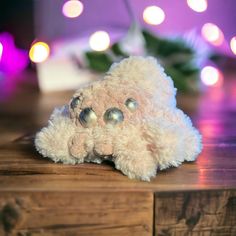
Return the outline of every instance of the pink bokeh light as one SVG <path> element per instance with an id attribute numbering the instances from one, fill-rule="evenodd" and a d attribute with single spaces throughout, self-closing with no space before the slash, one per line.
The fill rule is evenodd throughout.
<path id="1" fill-rule="evenodd" d="M 6 32 L 0 34 L 0 72 L 4 73 L 5 74 L 15 74 L 20 72 L 26 68 L 29 62 L 28 55 L 27 51 L 20 49 L 19 49 L 15 46 L 13 36 Z"/>

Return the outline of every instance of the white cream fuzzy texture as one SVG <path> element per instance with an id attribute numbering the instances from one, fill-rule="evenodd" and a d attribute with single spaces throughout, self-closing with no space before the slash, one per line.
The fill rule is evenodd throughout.
<path id="1" fill-rule="evenodd" d="M 120 61 L 122 62 L 112 65 L 105 78 L 92 84 L 77 90 L 72 99 L 79 96 L 81 100 L 80 104 L 72 109 L 70 103 L 61 108 L 55 109 L 46 127 L 36 134 L 35 143 L 36 148 L 44 157 L 48 157 L 57 162 L 59 161 L 68 164 L 73 164 L 87 162 L 101 163 L 102 161 L 107 159 L 112 160 L 117 168 L 130 178 L 150 181 L 150 178 L 155 176 L 158 169 L 162 170 L 172 166 L 178 167 L 183 161 L 191 161 L 195 160 L 202 149 L 201 136 L 197 130 L 193 127 L 190 118 L 176 107 L 176 89 L 174 88 L 172 79 L 165 74 L 163 68 L 158 64 L 154 58 L 132 57 Z M 83 127 L 78 118 L 81 111 L 87 107 L 92 108 L 97 116 L 97 121 L 92 127 L 88 128 Z M 107 124 L 104 120 L 104 114 L 106 110 L 115 107 L 119 109 L 124 113 L 124 121 L 116 125 Z M 125 105 L 125 101 L 129 98 L 134 98 L 138 103 L 138 109 L 132 112 Z"/>

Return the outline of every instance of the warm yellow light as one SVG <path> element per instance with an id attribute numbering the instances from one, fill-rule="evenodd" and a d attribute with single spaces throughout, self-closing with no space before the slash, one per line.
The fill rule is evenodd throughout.
<path id="1" fill-rule="evenodd" d="M 236 36 L 235 36 L 231 39 L 230 43 L 230 47 L 233 53 L 236 55 Z"/>
<path id="2" fill-rule="evenodd" d="M 83 6 L 82 2 L 81 2 L 78 0 L 70 0 L 66 2 L 65 2 L 63 6 L 62 11 L 65 16 L 69 18 L 74 18 L 80 16 L 83 11 Z"/>
<path id="3" fill-rule="evenodd" d="M 221 31 L 219 27 L 214 24 L 210 23 L 205 23 L 207 24 L 204 24 L 201 31 L 202 35 L 205 39 L 207 41 L 216 46 L 218 46 L 222 44 L 224 40 L 224 35 L 222 31 Z"/>
<path id="4" fill-rule="evenodd" d="M 223 76 L 221 72 L 216 68 L 211 66 L 208 66 L 204 67 L 201 71 L 201 79 L 204 84 L 208 86 L 214 86 L 221 81 Z"/>
<path id="5" fill-rule="evenodd" d="M 110 38 L 108 33 L 104 31 L 97 31 L 91 35 L 89 39 L 89 44 L 92 50 L 93 49 L 95 51 L 103 51 L 105 50 L 109 47 L 110 43 Z"/>
<path id="6" fill-rule="evenodd" d="M 203 12 L 207 10 L 207 6 L 208 6 L 207 0 L 187 0 L 187 3 L 189 7 L 193 10 L 197 12 Z"/>
<path id="7" fill-rule="evenodd" d="M 145 8 L 143 12 L 143 17 L 144 21 L 148 24 L 154 25 L 158 25 L 162 23 L 163 22 L 165 18 L 165 14 L 163 10 L 159 7 L 155 6 L 149 6 Z"/>
<path id="8" fill-rule="evenodd" d="M 33 44 L 29 52 L 29 56 L 31 61 L 37 63 L 39 63 L 45 61 L 48 57 L 50 52 L 50 48 L 49 47 L 46 43 L 42 42 L 35 42 L 37 43 Z"/>

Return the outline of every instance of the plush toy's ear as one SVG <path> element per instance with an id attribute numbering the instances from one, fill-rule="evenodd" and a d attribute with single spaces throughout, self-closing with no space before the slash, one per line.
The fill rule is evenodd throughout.
<path id="1" fill-rule="evenodd" d="M 111 77 L 113 79 L 118 79 L 117 83 L 122 82 L 128 83 L 126 85 L 136 86 L 148 92 L 157 101 L 162 103 L 165 105 L 175 106 L 176 104 L 175 98 L 176 90 L 174 87 L 172 79 L 165 74 L 163 69 L 157 62 L 155 58 L 151 57 L 145 57 L 147 58 L 134 56 L 125 59 L 118 63 L 113 64 L 107 74 L 107 77 Z"/>

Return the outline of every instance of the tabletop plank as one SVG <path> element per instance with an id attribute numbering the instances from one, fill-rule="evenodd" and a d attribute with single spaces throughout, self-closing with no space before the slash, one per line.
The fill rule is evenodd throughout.
<path id="1" fill-rule="evenodd" d="M 0 198 L 1 217 L 3 219 L 3 228 L 0 223 L 0 235 L 79 235 L 83 236 L 116 235 L 138 235 L 142 236 L 151 235 L 153 231 L 153 195 L 150 193 L 128 193 L 122 192 L 116 193 L 96 192 L 92 193 L 64 192 L 49 192 L 45 191 L 41 192 L 17 192 L 10 192 L 1 193 Z"/>
<path id="2" fill-rule="evenodd" d="M 104 191 L 117 191 L 121 190 L 128 191 L 149 191 L 153 192 L 162 191 L 191 190 L 222 189 L 229 189 L 236 188 L 236 128 L 235 124 L 236 116 L 236 83 L 234 79 L 229 76 L 227 82 L 224 87 L 217 88 L 213 88 L 201 95 L 178 95 L 178 104 L 192 118 L 194 125 L 198 127 L 203 136 L 203 150 L 196 162 L 185 163 L 177 168 L 173 168 L 157 173 L 157 176 L 148 183 L 139 181 L 131 180 L 115 169 L 112 164 L 106 163 L 101 165 L 91 164 L 82 164 L 73 166 L 53 163 L 51 160 L 41 157 L 34 149 L 33 140 L 35 132 L 45 125 L 52 110 L 55 106 L 59 106 L 67 102 L 74 91 L 44 94 L 40 94 L 35 88 L 34 84 L 29 85 L 26 81 L 22 86 L 18 86 L 15 92 L 6 98 L 0 98 L 0 131 L 1 135 L 0 144 L 0 191 L 6 191 L 51 190 L 60 191 L 63 189 L 73 191 Z"/>
<path id="3" fill-rule="evenodd" d="M 197 191 L 193 192 L 157 193 L 155 196 L 155 210 L 156 214 L 155 221 L 155 229 L 156 235 L 168 235 L 172 236 L 193 235 L 200 235 L 231 236 L 236 235 L 236 191 L 230 190 L 225 191 Z"/>

